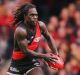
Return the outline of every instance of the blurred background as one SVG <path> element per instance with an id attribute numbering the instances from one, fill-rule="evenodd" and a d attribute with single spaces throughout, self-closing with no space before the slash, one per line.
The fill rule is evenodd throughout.
<path id="1" fill-rule="evenodd" d="M 0 0 L 0 75 L 6 75 L 6 72 L 9 66 L 14 45 L 14 30 L 11 25 L 14 20 L 14 14 L 16 9 L 21 5 L 25 3 L 32 3 L 36 5 L 39 15 L 39 20 L 40 20 L 46 23 L 46 25 L 49 31 L 55 40 L 56 41 L 56 45 L 59 51 L 60 56 L 62 57 L 65 63 L 65 65 L 64 69 L 57 71 L 58 70 L 54 70 L 48 67 L 47 65 L 40 61 L 41 64 L 43 68 L 45 75 L 80 75 L 80 0 Z M 49 48 L 45 38 L 42 35 L 42 38 L 40 42 L 40 47 L 39 45 L 38 51 L 41 52 L 45 53 L 50 51 L 50 48 Z"/>

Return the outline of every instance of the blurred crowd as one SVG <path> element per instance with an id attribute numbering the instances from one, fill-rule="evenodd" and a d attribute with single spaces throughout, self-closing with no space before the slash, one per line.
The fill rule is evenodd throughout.
<path id="1" fill-rule="evenodd" d="M 64 69 L 57 71 L 59 70 L 55 70 L 48 67 L 46 66 L 48 65 L 44 64 L 41 62 L 42 67 L 44 67 L 44 71 L 46 74 L 47 75 L 80 75 L 80 54 L 79 56 L 80 50 L 80 0 L 76 0 L 76 2 L 74 3 L 69 3 L 69 4 L 65 6 L 60 9 L 60 13 L 56 16 L 57 15 L 51 15 L 48 20 L 47 22 L 46 20 L 46 25 L 48 29 L 48 30 L 55 40 L 56 45 L 58 49 L 59 55 L 63 58 L 65 67 L 64 68 Z M 6 75 L 6 71 L 9 65 L 12 52 L 14 45 L 14 31 L 11 25 L 12 25 L 12 24 L 14 20 L 14 13 L 17 8 L 21 5 L 28 2 L 28 3 L 32 3 L 36 4 L 30 0 L 0 0 L 0 75 Z M 46 39 L 42 36 L 42 38 L 40 42 L 40 45 L 38 50 L 39 52 L 43 52 L 44 53 L 49 52 L 51 51 L 47 43 Z M 48 16 L 47 14 L 50 14 L 46 12 L 47 7 L 44 8 L 45 10 L 43 14 L 46 14 Z M 42 17 L 44 17 L 40 19 L 44 21 L 45 21 L 46 17 L 40 16 Z M 50 4 L 49 2 L 48 6 Z M 39 7 L 38 5 L 37 7 Z M 39 12 L 41 12 L 40 10 Z M 36 0 L 33 0 L 34 1 Z"/>

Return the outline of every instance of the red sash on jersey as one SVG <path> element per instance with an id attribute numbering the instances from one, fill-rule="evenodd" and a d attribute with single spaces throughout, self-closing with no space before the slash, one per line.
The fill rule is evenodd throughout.
<path id="1" fill-rule="evenodd" d="M 38 21 L 36 24 L 36 33 L 34 38 L 31 44 L 29 46 L 28 44 L 28 49 L 33 50 L 33 51 L 36 50 L 39 44 L 40 39 L 41 35 L 40 27 L 39 26 Z M 14 49 L 12 57 L 14 60 L 21 59 L 27 56 L 20 50 L 21 51 L 15 51 Z"/>
<path id="2" fill-rule="evenodd" d="M 32 42 L 28 47 L 28 49 L 32 50 L 36 50 L 36 49 L 38 46 L 41 36 L 40 28 L 38 22 L 36 25 L 36 33 L 34 38 Z"/>

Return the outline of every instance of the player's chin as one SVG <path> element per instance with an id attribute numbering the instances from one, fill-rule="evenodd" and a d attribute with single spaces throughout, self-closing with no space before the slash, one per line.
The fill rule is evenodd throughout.
<path id="1" fill-rule="evenodd" d="M 36 19 L 32 21 L 35 23 L 39 21 Z"/>

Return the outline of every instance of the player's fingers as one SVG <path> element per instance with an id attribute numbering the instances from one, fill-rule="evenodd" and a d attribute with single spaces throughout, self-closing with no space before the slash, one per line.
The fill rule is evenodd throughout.
<path id="1" fill-rule="evenodd" d="M 55 62 L 58 60 L 56 58 L 50 58 L 50 60 L 48 61 Z"/>
<path id="2" fill-rule="evenodd" d="M 55 60 L 53 59 L 58 60 L 58 58 L 54 56 L 52 56 L 51 59 L 53 60 Z"/>

